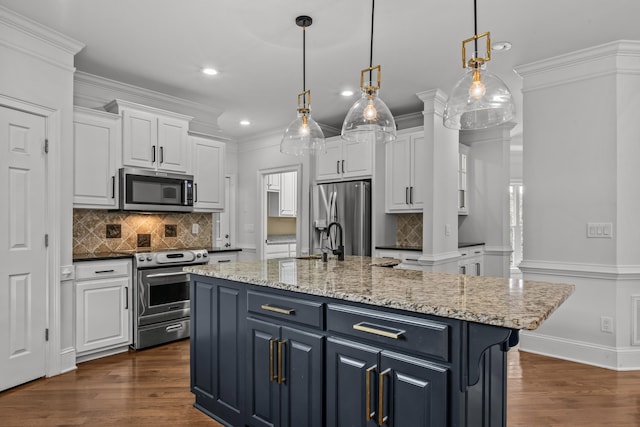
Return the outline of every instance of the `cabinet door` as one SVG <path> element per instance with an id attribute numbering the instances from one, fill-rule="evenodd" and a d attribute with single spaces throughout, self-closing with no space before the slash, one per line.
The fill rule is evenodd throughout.
<path id="1" fill-rule="evenodd" d="M 157 123 L 158 155 L 156 166 L 160 170 L 164 170 L 178 172 L 186 172 L 187 168 L 187 141 L 188 123 L 182 120 L 159 116 Z"/>
<path id="2" fill-rule="evenodd" d="M 386 211 L 391 212 L 400 210 L 403 211 L 407 209 L 409 205 L 409 188 L 411 185 L 411 169 L 410 165 L 412 144 L 409 136 L 405 135 L 394 142 L 386 144 L 385 148 L 386 154 L 386 169 L 385 173 L 386 183 L 385 191 Z"/>
<path id="3" fill-rule="evenodd" d="M 247 349 L 248 353 L 248 384 L 247 397 L 248 425 L 253 426 L 280 426 L 280 386 L 275 378 L 280 368 L 278 356 L 278 343 L 280 335 L 280 327 L 271 323 L 249 318 L 247 319 L 248 333 Z"/>
<path id="4" fill-rule="evenodd" d="M 78 353 L 119 345 L 126 345 L 129 341 L 130 334 L 129 321 L 129 304 L 128 297 L 129 277 L 98 280 L 82 281 L 76 283 L 76 349 Z"/>
<path id="5" fill-rule="evenodd" d="M 424 132 L 419 135 L 412 135 L 410 139 L 411 148 L 410 152 L 411 178 L 410 190 L 409 194 L 411 209 L 421 212 L 425 204 L 425 198 L 424 191 L 427 180 L 427 169 L 425 165 L 427 154 L 426 142 L 424 136 Z"/>
<path id="6" fill-rule="evenodd" d="M 123 130 L 122 138 L 123 140 L 123 156 L 122 163 L 126 166 L 147 168 L 156 167 L 158 158 L 159 150 L 157 143 L 158 138 L 157 117 L 152 114 L 140 111 L 130 110 L 124 110 L 122 126 Z"/>
<path id="7" fill-rule="evenodd" d="M 458 215 L 468 215 L 469 211 L 468 200 L 468 183 L 467 162 L 469 150 L 468 146 L 459 143 L 458 175 Z"/>
<path id="8" fill-rule="evenodd" d="M 323 427 L 323 380 L 324 376 L 323 361 L 323 336 L 287 327 L 283 327 L 281 331 L 281 340 L 284 344 L 285 354 L 284 362 L 285 370 L 285 379 L 282 386 L 281 403 L 281 425 L 287 427 L 296 427 L 300 426 L 313 427 Z"/>
<path id="9" fill-rule="evenodd" d="M 192 136 L 193 150 L 194 198 L 194 209 L 197 211 L 218 211 L 224 209 L 224 165 L 225 143 Z"/>
<path id="10" fill-rule="evenodd" d="M 326 153 L 321 153 L 316 155 L 316 180 L 333 180 L 341 178 L 342 174 L 342 141 L 339 136 L 332 139 L 326 140 Z"/>
<path id="11" fill-rule="evenodd" d="M 374 141 L 359 142 L 343 140 L 343 158 L 344 162 L 343 173 L 343 178 L 370 177 L 372 176 L 373 166 L 373 153 Z"/>
<path id="12" fill-rule="evenodd" d="M 196 397 L 195 405 L 217 415 L 232 425 L 244 425 L 243 405 L 244 407 L 245 335 L 244 322 L 246 310 L 246 304 L 239 287 L 224 280 L 216 280 L 216 284 L 198 281 L 195 275 L 196 279 L 190 284 L 191 316 L 191 388 Z"/>
<path id="13" fill-rule="evenodd" d="M 296 192 L 297 188 L 296 177 L 297 173 L 293 172 L 281 173 L 281 184 L 279 201 L 280 205 L 280 216 L 295 217 L 297 211 L 296 206 L 297 196 Z"/>
<path id="14" fill-rule="evenodd" d="M 116 177 L 119 166 L 119 155 L 121 140 L 121 132 L 120 117 L 113 114 L 101 112 L 93 112 L 75 107 L 74 116 L 74 149 L 73 154 L 74 170 L 74 207 L 112 209 L 117 206 L 117 192 Z"/>
<path id="15" fill-rule="evenodd" d="M 379 350 L 375 348 L 361 344 L 332 337 L 327 338 L 326 361 L 326 425 L 338 427 L 372 427 L 377 426 L 376 417 L 367 416 L 372 414 L 377 415 L 375 398 L 377 389 L 376 385 L 378 374 L 377 366 Z M 369 375 L 369 390 L 365 387 Z"/>
<path id="16" fill-rule="evenodd" d="M 392 352 L 382 351 L 380 358 L 380 373 L 378 387 L 383 389 L 379 396 L 382 396 L 382 407 L 378 407 L 378 411 L 382 411 L 382 418 L 388 417 L 385 423 L 386 426 L 438 427 L 447 425 L 447 368 L 408 356 Z"/>

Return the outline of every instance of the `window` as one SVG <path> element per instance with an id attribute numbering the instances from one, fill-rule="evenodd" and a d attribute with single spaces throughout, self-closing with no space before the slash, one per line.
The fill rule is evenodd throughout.
<path id="1" fill-rule="evenodd" d="M 512 269 L 517 267 L 523 259 L 523 217 L 522 213 L 523 201 L 523 185 L 519 183 L 513 183 L 509 186 L 510 204 L 510 237 L 511 247 L 513 251 L 510 260 L 510 265 Z"/>

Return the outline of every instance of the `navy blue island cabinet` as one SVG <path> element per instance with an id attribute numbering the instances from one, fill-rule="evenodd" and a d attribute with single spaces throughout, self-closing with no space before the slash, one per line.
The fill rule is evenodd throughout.
<path id="1" fill-rule="evenodd" d="M 224 425 L 230 426 L 343 427 L 393 426 L 398 427 L 491 427 L 506 426 L 506 351 L 518 341 L 518 330 L 383 307 L 195 274 L 191 274 L 191 389 L 195 397 L 195 407 Z"/>

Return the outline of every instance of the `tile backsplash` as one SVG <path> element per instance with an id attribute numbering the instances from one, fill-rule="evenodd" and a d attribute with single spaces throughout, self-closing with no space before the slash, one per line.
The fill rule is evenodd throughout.
<path id="1" fill-rule="evenodd" d="M 208 213 L 170 214 L 139 214 L 101 210 L 73 209 L 73 254 L 79 254 L 107 252 L 136 249 L 139 244 L 153 248 L 186 248 L 193 247 L 208 248 L 212 246 L 212 215 Z M 193 224 L 199 225 L 197 234 L 192 234 Z"/>
<path id="2" fill-rule="evenodd" d="M 419 213 L 412 213 L 408 214 L 397 214 L 396 217 L 397 224 L 396 245 L 401 246 L 421 247 L 423 243 L 423 214 Z"/>

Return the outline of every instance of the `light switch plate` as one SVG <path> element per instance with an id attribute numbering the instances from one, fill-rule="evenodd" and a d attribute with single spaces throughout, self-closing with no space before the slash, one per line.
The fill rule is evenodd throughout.
<path id="1" fill-rule="evenodd" d="M 613 236 L 613 227 L 612 223 L 598 223 L 592 222 L 594 223 L 587 223 L 587 238 L 606 238 L 611 239 Z"/>

